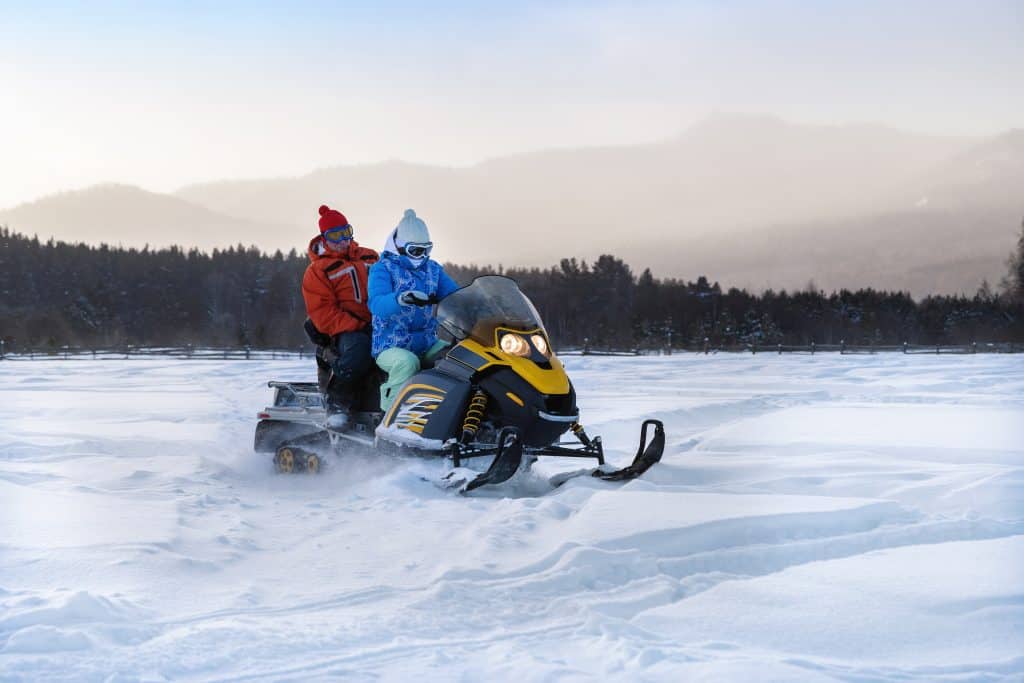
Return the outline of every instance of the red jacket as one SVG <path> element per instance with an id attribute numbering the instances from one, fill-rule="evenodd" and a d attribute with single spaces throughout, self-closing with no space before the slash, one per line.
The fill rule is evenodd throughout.
<path id="1" fill-rule="evenodd" d="M 334 252 L 327 249 L 320 235 L 310 241 L 308 253 L 310 260 L 303 278 L 302 291 L 308 316 L 319 331 L 331 336 L 346 332 L 357 331 L 367 327 L 372 320 L 368 305 L 368 271 L 370 266 L 378 261 L 378 254 L 374 250 L 361 247 L 355 240 L 351 241 L 347 250 L 343 252 Z"/>

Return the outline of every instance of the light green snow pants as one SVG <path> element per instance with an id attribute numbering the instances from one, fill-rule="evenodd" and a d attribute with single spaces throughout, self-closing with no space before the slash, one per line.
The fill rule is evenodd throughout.
<path id="1" fill-rule="evenodd" d="M 421 358 L 406 349 L 396 347 L 392 347 L 381 352 L 376 359 L 377 365 L 388 374 L 387 381 L 381 384 L 380 390 L 381 394 L 380 406 L 382 411 L 387 411 L 399 393 L 401 388 L 422 367 Z M 422 357 L 423 360 L 432 359 L 442 350 L 449 345 L 445 342 L 438 340 L 431 347 Z"/>

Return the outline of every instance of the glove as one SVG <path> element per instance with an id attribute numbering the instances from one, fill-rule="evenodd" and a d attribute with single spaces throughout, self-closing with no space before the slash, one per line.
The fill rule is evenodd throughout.
<path id="1" fill-rule="evenodd" d="M 400 293 L 397 298 L 398 302 L 403 305 L 412 306 L 425 306 L 431 304 L 430 297 L 422 291 L 415 290 L 411 290 Z"/>

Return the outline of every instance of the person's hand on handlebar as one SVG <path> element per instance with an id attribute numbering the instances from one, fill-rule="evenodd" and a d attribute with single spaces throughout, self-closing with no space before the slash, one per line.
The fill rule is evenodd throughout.
<path id="1" fill-rule="evenodd" d="M 437 303 L 436 299 L 419 290 L 409 290 L 399 294 L 397 299 L 400 304 L 410 306 L 425 306 Z"/>

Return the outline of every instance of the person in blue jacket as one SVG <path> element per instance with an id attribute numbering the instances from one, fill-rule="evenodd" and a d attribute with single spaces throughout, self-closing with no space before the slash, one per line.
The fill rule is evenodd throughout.
<path id="1" fill-rule="evenodd" d="M 443 347 L 437 336 L 437 324 L 430 301 L 442 299 L 460 287 L 430 255 L 433 247 L 426 224 L 412 209 L 408 209 L 388 239 L 379 261 L 370 267 L 368 284 L 369 306 L 372 316 L 372 354 L 380 368 L 388 374 L 388 380 L 381 385 L 381 409 L 387 412 L 403 384 L 421 368 L 421 360 Z"/>

